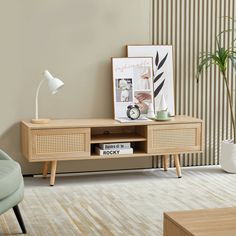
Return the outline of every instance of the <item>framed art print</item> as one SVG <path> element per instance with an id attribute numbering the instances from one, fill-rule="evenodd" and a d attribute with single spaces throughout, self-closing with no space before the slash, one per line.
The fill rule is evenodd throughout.
<path id="1" fill-rule="evenodd" d="M 127 46 L 127 53 L 128 57 L 152 57 L 153 59 L 154 78 L 153 81 L 154 91 L 154 95 L 155 113 L 160 110 L 160 106 L 161 100 L 164 95 L 170 115 L 173 116 L 175 115 L 174 100 L 174 91 L 173 70 L 173 66 L 172 45 L 140 45 L 134 46 L 136 45 Z"/>
<path id="2" fill-rule="evenodd" d="M 141 118 L 147 117 L 148 110 L 150 107 L 154 107 L 153 100 L 153 66 L 152 57 L 134 58 L 112 58 L 113 85 L 114 112 L 114 118 L 116 119 L 127 118 L 127 107 L 134 104 L 138 105 L 141 112 Z"/>

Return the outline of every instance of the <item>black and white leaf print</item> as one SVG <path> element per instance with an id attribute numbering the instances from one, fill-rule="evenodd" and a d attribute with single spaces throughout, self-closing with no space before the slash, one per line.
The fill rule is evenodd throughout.
<path id="1" fill-rule="evenodd" d="M 156 70 L 156 74 L 157 74 L 154 79 L 154 83 L 155 83 L 159 80 L 160 80 L 162 76 L 164 73 L 164 72 L 163 70 L 160 74 L 159 71 L 165 63 L 168 56 L 168 53 L 165 55 L 163 59 L 159 62 L 159 54 L 157 50 L 155 60 Z M 154 93 L 154 97 L 156 98 L 162 89 L 164 85 L 165 81 L 165 78 L 158 86 L 155 90 Z"/>
<path id="2" fill-rule="evenodd" d="M 157 68 L 159 61 L 159 55 L 158 51 L 157 51 L 155 59 L 155 64 Z"/>
<path id="3" fill-rule="evenodd" d="M 163 66 L 168 56 L 168 52 L 165 57 L 162 59 L 160 63 L 157 67 L 158 70 Z"/>
<path id="4" fill-rule="evenodd" d="M 154 83 L 158 81 L 160 79 L 164 72 L 163 72 L 159 74 L 154 78 Z"/>
<path id="5" fill-rule="evenodd" d="M 165 80 L 165 78 L 161 83 L 156 89 L 154 92 L 154 97 L 157 97 L 161 90 L 164 84 Z"/>

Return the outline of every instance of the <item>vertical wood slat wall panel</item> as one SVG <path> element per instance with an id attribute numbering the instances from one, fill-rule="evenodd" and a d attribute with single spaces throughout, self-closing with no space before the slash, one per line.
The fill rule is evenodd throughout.
<path id="1" fill-rule="evenodd" d="M 225 16 L 234 18 L 236 14 L 235 4 L 234 0 L 153 0 L 153 44 L 169 44 L 173 45 L 175 92 L 175 102 L 176 114 L 184 114 L 204 119 L 205 125 L 205 150 L 203 154 L 180 155 L 181 166 L 215 165 L 219 163 L 220 146 L 221 140 L 225 139 L 232 138 L 232 126 L 230 122 L 230 114 L 226 96 L 226 90 L 223 81 L 217 68 L 213 67 L 204 72 L 197 84 L 196 77 L 198 58 L 201 52 L 209 52 L 214 51 L 216 47 L 215 36 L 223 30 L 236 27 L 234 22 L 227 19 Z M 221 37 L 221 45 L 227 47 L 232 43 L 235 36 L 235 31 L 223 34 L 226 37 Z M 235 87 L 233 68 L 230 65 L 227 74 L 230 83 L 232 87 L 234 106 L 236 110 L 236 97 L 233 87 Z M 162 166 L 161 158 L 157 157 L 157 167 Z M 170 163 L 173 167 L 173 161 L 171 157 Z"/>

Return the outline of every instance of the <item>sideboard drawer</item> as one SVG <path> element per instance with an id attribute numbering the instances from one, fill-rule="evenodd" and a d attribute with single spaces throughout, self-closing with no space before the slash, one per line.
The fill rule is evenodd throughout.
<path id="1" fill-rule="evenodd" d="M 90 128 L 73 128 L 69 129 L 37 129 L 31 130 L 31 135 L 30 133 L 32 145 L 30 145 L 32 148 L 30 158 L 31 156 L 32 161 L 56 159 L 57 160 L 65 160 L 69 158 L 74 158 L 78 159 L 81 157 L 90 156 Z"/>
<path id="2" fill-rule="evenodd" d="M 190 124 L 182 124 L 160 125 L 148 125 L 148 153 L 163 154 L 173 154 L 178 153 L 197 152 L 202 151 L 202 123 L 194 123 Z"/>

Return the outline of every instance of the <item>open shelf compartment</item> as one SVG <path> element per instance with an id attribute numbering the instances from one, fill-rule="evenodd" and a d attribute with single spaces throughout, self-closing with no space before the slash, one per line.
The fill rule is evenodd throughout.
<path id="1" fill-rule="evenodd" d="M 147 154 L 147 127 L 145 126 L 123 126 L 119 127 L 106 127 L 92 128 L 91 131 L 91 157 L 96 158 L 124 157 L 137 156 L 141 156 Z M 130 142 L 133 149 L 133 154 L 119 154 L 105 155 L 99 156 L 101 155 L 96 154 L 96 148 L 97 146 L 98 148 L 99 144 L 115 143 L 121 143 L 124 142 Z"/>
<path id="2" fill-rule="evenodd" d="M 106 127 L 92 128 L 91 131 L 91 143 L 93 144 L 106 143 L 127 142 L 137 142 L 146 141 L 147 139 L 147 128 L 144 126 L 125 126 L 123 127 Z"/>

